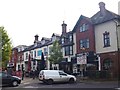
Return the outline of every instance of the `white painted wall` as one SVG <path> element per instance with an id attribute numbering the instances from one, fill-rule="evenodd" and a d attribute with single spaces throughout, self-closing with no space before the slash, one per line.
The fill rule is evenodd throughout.
<path id="1" fill-rule="evenodd" d="M 73 33 L 73 43 L 74 41 L 73 50 L 73 54 L 74 56 L 77 52 L 76 47 L 76 33 Z"/>
<path id="2" fill-rule="evenodd" d="M 54 46 L 52 44 L 47 46 L 48 50 L 48 58 L 50 55 L 50 47 Z M 50 67 L 50 62 L 51 61 L 47 60 L 47 68 L 49 71 Z"/>
<path id="3" fill-rule="evenodd" d="M 96 53 L 101 53 L 108 52 L 117 51 L 117 44 L 116 29 L 116 23 L 113 21 L 108 21 L 110 22 L 103 23 L 95 26 L 95 39 L 96 49 Z M 104 49 L 104 44 L 103 33 L 106 31 L 110 33 L 110 47 L 105 47 Z"/>

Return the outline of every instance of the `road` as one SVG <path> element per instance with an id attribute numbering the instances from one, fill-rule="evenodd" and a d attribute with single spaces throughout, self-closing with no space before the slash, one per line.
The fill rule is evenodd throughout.
<path id="1" fill-rule="evenodd" d="M 5 89 L 4 88 L 6 89 L 4 90 L 8 89 L 11 89 L 16 88 L 14 89 L 19 88 L 37 88 L 35 89 L 40 88 L 107 88 L 105 89 L 110 88 L 118 88 L 118 82 L 113 81 L 109 82 L 89 82 L 91 81 L 87 82 L 77 82 L 72 84 L 66 83 L 58 83 L 51 85 L 47 85 L 42 83 L 42 82 L 38 80 L 36 80 L 29 82 L 20 84 L 20 85 L 16 87 L 4 87 L 3 90 Z"/>

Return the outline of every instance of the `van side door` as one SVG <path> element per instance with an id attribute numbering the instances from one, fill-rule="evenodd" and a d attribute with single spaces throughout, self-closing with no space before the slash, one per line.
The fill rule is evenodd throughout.
<path id="1" fill-rule="evenodd" d="M 68 81 L 69 77 L 68 78 L 67 74 L 62 71 L 59 71 L 60 78 L 60 82 L 61 81 L 65 82 Z"/>

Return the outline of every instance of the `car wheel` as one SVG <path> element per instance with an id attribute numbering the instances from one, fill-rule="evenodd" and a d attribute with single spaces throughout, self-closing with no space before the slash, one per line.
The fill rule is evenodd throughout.
<path id="1" fill-rule="evenodd" d="M 47 82 L 47 84 L 51 85 L 52 83 L 53 85 L 53 80 L 51 79 L 50 78 Z"/>
<path id="2" fill-rule="evenodd" d="M 69 81 L 69 83 L 74 83 L 74 79 L 72 78 L 70 78 Z"/>
<path id="3" fill-rule="evenodd" d="M 14 87 L 17 86 L 18 86 L 18 82 L 17 81 L 13 81 L 12 84 Z"/>

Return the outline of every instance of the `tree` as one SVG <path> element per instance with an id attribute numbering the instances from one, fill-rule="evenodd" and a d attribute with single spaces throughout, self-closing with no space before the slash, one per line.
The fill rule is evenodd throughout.
<path id="1" fill-rule="evenodd" d="M 2 68 L 7 68 L 7 64 L 10 59 L 12 47 L 11 41 L 8 35 L 6 30 L 4 30 L 4 27 L 0 27 L 0 63 L 2 64 Z"/>
<path id="2" fill-rule="evenodd" d="M 51 48 L 51 53 L 49 55 L 51 56 L 47 59 L 49 59 L 51 65 L 52 64 L 58 64 L 63 58 L 62 54 L 61 47 L 58 41 L 57 40 L 53 42 L 53 46 Z"/>

